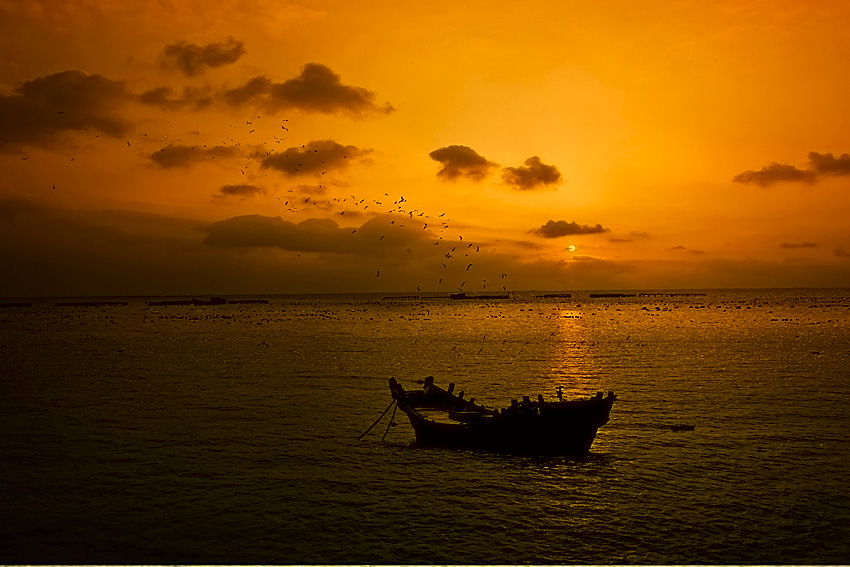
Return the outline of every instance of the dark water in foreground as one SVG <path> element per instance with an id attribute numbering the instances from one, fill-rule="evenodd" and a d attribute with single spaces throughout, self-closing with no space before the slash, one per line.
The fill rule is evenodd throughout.
<path id="1" fill-rule="evenodd" d="M 50 302 L 0 310 L 0 492 L 0 563 L 850 563 L 850 439 L 850 290 L 706 291 L 706 295 L 591 299 L 583 292 L 565 300 L 526 297 L 512 301 L 385 300 L 380 296 L 277 297 L 262 305 L 149 307 L 141 298 L 113 307 L 56 307 Z M 442 386 L 451 381 L 488 406 L 501 406 L 522 395 L 553 394 L 559 384 L 572 395 L 614 389 L 619 398 L 588 459 L 541 459 L 409 447 L 413 433 L 402 414 L 382 442 L 386 419 L 361 442 L 356 439 L 390 403 L 387 380 L 392 375 L 408 387 L 429 374 Z M 696 424 L 694 432 L 673 432 L 669 425 Z"/>

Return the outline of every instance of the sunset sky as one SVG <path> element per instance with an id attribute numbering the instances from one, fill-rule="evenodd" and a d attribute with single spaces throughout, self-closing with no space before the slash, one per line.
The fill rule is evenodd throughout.
<path id="1" fill-rule="evenodd" d="M 668 1 L 366 1 L 0 0 L 0 296 L 223 294 L 327 292 L 417 292 L 744 287 L 850 286 L 850 2 L 792 0 L 690 2 Z"/>

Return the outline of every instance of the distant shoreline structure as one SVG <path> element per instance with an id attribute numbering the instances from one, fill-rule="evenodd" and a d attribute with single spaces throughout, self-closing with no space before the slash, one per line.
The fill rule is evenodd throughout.
<path id="1" fill-rule="evenodd" d="M 503 299 L 509 299 L 511 294 L 487 294 L 483 293 L 479 294 L 470 294 L 466 292 L 458 292 L 449 294 L 449 298 L 453 300 L 480 300 Z"/>
<path id="2" fill-rule="evenodd" d="M 584 290 L 559 291 L 537 290 L 517 290 L 497 293 L 484 291 L 470 292 L 460 291 L 372 292 L 273 293 L 266 294 L 176 295 L 118 295 L 12 296 L 0 297 L 0 311 L 28 308 L 57 307 L 61 308 L 86 307 L 106 308 L 142 304 L 154 307 L 180 306 L 251 305 L 273 304 L 280 302 L 309 300 L 342 301 L 356 300 L 398 302 L 421 302 L 448 301 L 454 299 L 471 299 L 501 301 L 518 301 L 543 300 L 567 302 L 580 302 L 589 300 L 656 301 L 705 297 L 722 299 L 727 294 L 745 292 L 759 295 L 761 299 L 777 294 L 821 292 L 836 296 L 832 300 L 850 300 L 850 287 L 802 288 L 726 288 L 690 290 L 686 289 Z"/>
<path id="3" fill-rule="evenodd" d="M 231 304 L 269 304 L 269 299 L 228 299 L 221 297 L 213 297 L 208 300 L 197 299 L 185 300 L 168 300 L 148 301 L 147 306 L 185 306 L 189 305 L 196 306 L 205 306 Z"/>

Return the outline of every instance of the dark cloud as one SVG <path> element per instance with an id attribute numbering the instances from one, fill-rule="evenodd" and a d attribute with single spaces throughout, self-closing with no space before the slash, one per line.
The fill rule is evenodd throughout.
<path id="1" fill-rule="evenodd" d="M 245 198 L 265 193 L 265 190 L 257 186 L 249 184 L 229 184 L 221 187 L 219 196 L 224 197 L 236 196 Z"/>
<path id="2" fill-rule="evenodd" d="M 199 286 L 195 282 L 185 287 L 180 283 L 192 280 L 213 281 L 216 276 L 209 269 L 217 270 L 213 251 L 200 246 L 196 221 L 118 210 L 91 211 L 79 210 L 65 210 L 33 203 L 21 211 L 21 206 L 13 204 L 18 210 L 17 215 L 0 223 L 0 265 L 4 266 L 4 277 L 0 283 L 0 296 L 13 294 L 35 296 L 121 294 L 166 294 L 179 287 L 190 293 Z"/>
<path id="3" fill-rule="evenodd" d="M 811 170 L 818 174 L 833 175 L 850 175 L 850 154 L 845 153 L 841 154 L 839 158 L 835 158 L 832 153 L 821 154 L 812 151 L 808 155 Z"/>
<path id="4" fill-rule="evenodd" d="M 46 207 L 28 200 L 13 198 L 0 199 L 0 219 L 4 220 L 22 216 L 31 213 L 41 212 Z"/>
<path id="5" fill-rule="evenodd" d="M 571 235 L 578 235 L 595 234 L 607 232 L 609 229 L 602 227 L 599 223 L 595 226 L 581 225 L 575 222 L 569 222 L 562 220 L 559 221 L 549 220 L 546 224 L 529 232 L 545 238 L 556 238 Z"/>
<path id="6" fill-rule="evenodd" d="M 394 110 L 390 104 L 378 105 L 375 101 L 376 95 L 365 88 L 343 84 L 340 77 L 326 66 L 316 63 L 308 63 L 303 67 L 300 75 L 280 83 L 275 83 L 265 76 L 258 76 L 251 79 L 243 85 L 223 92 L 223 98 L 226 103 L 233 106 L 253 105 L 258 106 L 272 113 L 291 109 L 328 114 L 346 113 L 356 115 L 366 112 L 381 112 L 388 113 Z"/>
<path id="7" fill-rule="evenodd" d="M 784 242 L 779 245 L 780 248 L 786 249 L 809 248 L 815 248 L 819 246 L 815 243 L 806 241 L 799 243 L 792 243 Z"/>
<path id="8" fill-rule="evenodd" d="M 544 164 L 538 156 L 533 156 L 524 161 L 524 166 L 514 167 L 505 167 L 502 171 L 502 179 L 508 185 L 520 190 L 531 190 L 543 186 L 553 185 L 562 182 L 561 174 L 555 166 Z"/>
<path id="9" fill-rule="evenodd" d="M 397 215 L 377 216 L 359 226 L 344 228 L 326 220 L 295 224 L 268 217 L 255 217 L 256 222 L 236 223 L 240 216 L 199 230 L 197 220 L 122 211 L 61 210 L 45 204 L 0 198 L 0 264 L 5 268 L 0 283 L 0 296 L 7 297 L 234 294 L 327 293 L 382 291 L 411 291 L 420 285 L 424 291 L 451 291 L 463 283 L 472 290 L 486 277 L 489 289 L 551 289 L 725 288 L 764 287 L 766 282 L 777 287 L 837 287 L 850 280 L 850 253 L 847 245 L 834 249 L 831 261 L 812 259 L 769 261 L 714 259 L 708 254 L 653 261 L 614 261 L 580 256 L 567 259 L 537 253 L 538 239 L 516 243 L 488 241 L 488 250 L 471 258 L 445 259 L 443 246 L 434 246 L 435 233 L 410 218 L 400 228 Z M 297 247 L 299 237 L 313 253 L 300 255 L 286 251 Z"/>
<path id="10" fill-rule="evenodd" d="M 429 235 L 425 233 L 417 223 L 410 223 L 405 228 L 390 224 L 394 217 L 387 215 L 374 217 L 355 229 L 341 226 L 331 219 L 325 218 L 321 219 L 313 218 L 297 223 L 285 220 L 278 216 L 246 215 L 231 218 L 214 223 L 208 227 L 204 244 L 214 248 L 278 248 L 291 251 L 363 255 L 376 257 L 392 255 L 400 249 L 415 247 L 421 250 L 427 250 L 426 245 L 430 244 Z"/>
<path id="11" fill-rule="evenodd" d="M 231 106 L 242 106 L 254 103 L 254 104 L 267 106 L 269 104 L 267 98 L 273 84 L 271 80 L 264 76 L 258 76 L 249 80 L 242 86 L 224 91 L 222 97 L 225 103 Z"/>
<path id="12" fill-rule="evenodd" d="M 485 178 L 493 168 L 498 167 L 498 164 L 489 161 L 468 146 L 460 145 L 450 145 L 433 151 L 428 155 L 434 160 L 441 163 L 442 167 L 437 173 L 438 177 L 448 180 L 454 180 L 463 177 L 479 181 Z"/>
<path id="13" fill-rule="evenodd" d="M 192 76 L 200 74 L 208 68 L 218 67 L 234 63 L 245 53 L 244 45 L 230 36 L 226 41 L 199 46 L 195 44 L 183 42 L 177 42 L 166 46 L 163 53 L 162 64 L 166 67 L 176 67 L 187 75 Z"/>
<path id="14" fill-rule="evenodd" d="M 769 165 L 764 167 L 758 171 L 749 170 L 735 176 L 732 180 L 734 182 L 748 184 L 754 184 L 765 187 L 781 182 L 794 181 L 812 183 L 815 181 L 815 175 L 812 171 L 799 169 L 795 166 L 774 162 Z"/>
<path id="15" fill-rule="evenodd" d="M 100 75 L 89 75 L 80 71 L 72 70 L 45 76 L 24 83 L 10 95 L 0 95 L 0 151 L 22 145 L 51 146 L 57 142 L 56 136 L 61 133 L 75 131 L 94 131 L 115 137 L 124 136 L 130 129 L 130 123 L 119 114 L 120 106 L 130 98 L 123 82 L 110 80 Z"/>
<path id="16" fill-rule="evenodd" d="M 139 102 L 147 105 L 154 106 L 170 110 L 177 110 L 188 108 L 195 110 L 203 109 L 209 106 L 214 102 L 214 98 L 207 89 L 200 89 L 192 87 L 186 87 L 180 96 L 176 96 L 172 88 L 165 86 L 155 88 L 147 91 L 138 96 Z"/>
<path id="17" fill-rule="evenodd" d="M 322 251 L 328 248 L 327 242 L 341 236 L 341 228 L 331 219 L 309 219 L 297 224 L 283 219 L 279 216 L 273 217 L 258 215 L 244 215 L 217 222 L 209 226 L 207 237 L 203 240 L 206 245 L 217 248 L 241 248 L 276 247 L 288 250 L 307 251 Z"/>
<path id="18" fill-rule="evenodd" d="M 262 167 L 274 169 L 291 176 L 311 174 L 322 174 L 330 170 L 344 168 L 353 160 L 363 157 L 371 153 L 372 149 L 362 149 L 352 145 L 343 145 L 331 140 L 312 141 L 302 147 L 292 147 L 281 152 L 267 154 L 260 154 Z"/>
<path id="19" fill-rule="evenodd" d="M 821 154 L 813 151 L 808 153 L 809 167 L 804 170 L 791 165 L 774 162 L 758 171 L 746 171 L 733 177 L 733 182 L 755 184 L 764 187 L 780 182 L 800 182 L 813 183 L 819 180 L 818 178 L 825 175 L 834 176 L 850 175 L 850 154 L 844 153 L 837 158 L 831 153 Z"/>
<path id="20" fill-rule="evenodd" d="M 150 155 L 150 159 L 158 166 L 164 168 L 187 167 L 200 162 L 208 162 L 212 160 L 233 158 L 238 156 L 242 153 L 236 146 L 214 146 L 209 148 L 205 147 L 180 145 L 168 145 Z"/>

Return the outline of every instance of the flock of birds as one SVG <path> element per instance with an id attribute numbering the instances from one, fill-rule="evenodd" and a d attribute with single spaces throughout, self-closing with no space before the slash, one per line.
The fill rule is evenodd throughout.
<path id="1" fill-rule="evenodd" d="M 442 257 L 439 263 L 443 271 L 435 276 L 433 280 L 422 284 L 427 288 L 457 289 L 463 291 L 476 275 L 470 257 L 481 252 L 481 243 L 464 241 L 463 235 L 456 233 L 450 236 L 451 226 L 445 212 L 432 215 L 412 206 L 405 196 L 394 198 L 385 192 L 381 198 L 351 194 L 348 189 L 345 196 L 325 196 L 347 185 L 332 180 L 328 182 L 293 184 L 282 197 L 279 192 L 272 192 L 275 204 L 282 207 L 285 212 L 303 218 L 311 214 L 333 215 L 341 220 L 359 220 L 383 216 L 388 218 L 387 231 L 376 240 L 375 246 L 385 245 L 392 240 L 390 231 L 415 226 L 421 228 L 423 241 L 433 235 L 433 242 Z M 128 149 L 143 152 L 158 143 L 160 150 L 172 147 L 190 148 L 184 159 L 196 161 L 205 156 L 212 160 L 225 148 L 244 160 L 239 166 L 243 183 L 248 189 L 243 197 L 253 197 L 270 194 L 258 184 L 269 176 L 263 165 L 263 160 L 278 154 L 265 142 L 242 142 L 257 134 L 261 116 L 252 117 L 243 125 L 232 123 L 224 131 L 224 139 L 217 145 L 203 144 L 199 126 L 180 135 L 176 130 L 175 122 L 170 122 L 171 131 L 159 134 L 139 133 L 135 145 L 130 139 L 124 140 Z M 272 145 L 285 144 L 289 131 L 288 118 L 276 122 L 280 135 L 271 134 Z M 318 148 L 303 144 L 286 149 L 300 155 L 310 152 L 320 153 Z M 394 265 L 388 261 L 374 272 L 376 278 L 384 277 L 393 271 Z M 311 172 L 300 172 L 296 169 L 285 173 L 302 180 L 311 176 Z M 507 292 L 508 273 L 500 273 L 501 289 Z M 329 166 L 325 171 L 314 170 L 315 175 L 324 176 L 331 172 Z M 482 289 L 487 289 L 488 280 L 476 278 Z M 356 234 L 364 225 L 351 227 L 351 234 Z M 187 146 L 186 139 L 196 139 L 199 143 Z M 427 264 L 426 252 L 421 252 L 420 257 Z M 57 185 L 52 182 L 51 191 L 57 191 Z M 146 157 L 151 159 L 152 153 L 146 153 Z M 422 286 L 416 286 L 417 291 L 422 291 Z M 28 154 L 22 160 L 29 160 Z"/>
<path id="2" fill-rule="evenodd" d="M 347 188 L 345 184 L 331 181 L 312 184 L 307 183 L 297 184 L 288 188 L 285 196 L 273 195 L 274 200 L 288 213 L 301 216 L 313 213 L 332 215 L 342 220 L 384 216 L 390 219 L 386 226 L 388 231 L 408 228 L 415 226 L 433 236 L 433 245 L 438 247 L 442 272 L 435 275 L 434 280 L 415 287 L 421 293 L 423 285 L 427 288 L 441 287 L 463 291 L 475 274 L 472 269 L 475 263 L 467 260 L 474 254 L 481 253 L 481 243 L 465 242 L 462 234 L 455 233 L 450 236 L 452 226 L 446 212 L 431 214 L 412 205 L 405 196 L 392 197 L 389 193 L 384 192 L 382 197 L 356 195 L 347 190 L 345 195 L 326 196 L 338 189 Z M 265 174 L 251 167 L 257 163 L 257 158 L 267 158 L 275 155 L 274 150 L 266 149 L 251 152 L 240 168 L 241 175 L 251 180 L 259 178 Z M 303 156 L 309 152 L 320 153 L 318 148 L 304 144 L 285 150 Z M 375 269 L 375 278 L 386 277 L 393 269 L 394 265 L 385 265 Z M 377 237 L 375 245 L 387 244 L 391 239 L 391 232 L 386 232 Z M 499 276 L 502 290 L 507 292 L 508 274 L 503 271 Z M 286 136 L 272 135 L 273 144 L 280 145 L 286 143 Z M 246 121 L 247 134 L 256 133 L 254 119 Z M 289 174 L 298 176 L 301 163 L 293 162 L 293 170 Z M 238 147 L 242 143 L 231 136 L 225 141 Z M 329 168 L 321 171 L 315 170 L 315 176 L 324 176 L 330 173 Z M 480 279 L 480 289 L 487 289 L 488 279 Z M 452 265 L 460 258 L 468 259 L 458 267 Z M 357 234 L 360 226 L 351 226 L 350 234 Z M 280 128 L 289 133 L 289 127 L 281 123 Z M 464 277 L 456 278 L 459 271 Z M 234 123 L 230 128 L 239 128 Z"/>

